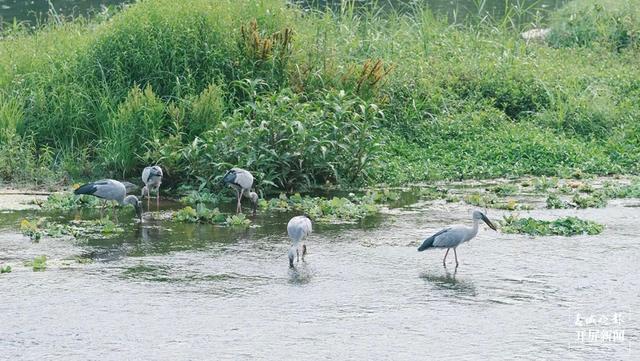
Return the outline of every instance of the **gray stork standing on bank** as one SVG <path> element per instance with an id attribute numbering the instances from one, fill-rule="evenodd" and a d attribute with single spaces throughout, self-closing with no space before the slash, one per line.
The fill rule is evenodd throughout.
<path id="1" fill-rule="evenodd" d="M 110 179 L 106 179 L 90 183 L 84 184 L 75 190 L 73 194 L 80 195 L 84 195 L 82 194 L 91 195 L 103 199 L 106 201 L 111 200 L 115 201 L 120 205 L 125 205 L 129 204 L 133 206 L 136 212 L 137 217 L 142 221 L 142 208 L 141 203 L 136 196 L 132 195 L 127 196 L 125 185 L 118 181 Z M 116 211 L 114 208 L 114 215 Z"/>
<path id="2" fill-rule="evenodd" d="M 310 218 L 305 215 L 293 217 L 287 224 L 287 232 L 292 241 L 292 244 L 288 252 L 289 264 L 290 268 L 294 268 L 293 261 L 296 255 L 299 262 L 300 256 L 299 245 L 308 235 L 312 233 L 312 224 Z M 307 247 L 303 242 L 302 247 L 302 259 L 304 262 L 304 257 L 307 252 Z"/>
<path id="3" fill-rule="evenodd" d="M 443 264 L 446 268 L 446 260 L 449 250 L 453 248 L 457 268 L 458 264 L 456 249 L 459 245 L 472 239 L 477 235 L 479 227 L 479 221 L 482 220 L 493 230 L 497 230 L 493 223 L 480 211 L 474 211 L 472 216 L 473 222 L 473 226 L 469 227 L 461 225 L 456 225 L 448 227 L 438 232 L 426 239 L 418 249 L 418 251 L 423 251 L 429 248 L 448 248 L 443 259 Z"/>
<path id="4" fill-rule="evenodd" d="M 251 191 L 254 179 L 252 175 L 249 171 L 239 168 L 232 168 L 222 177 L 222 183 L 231 187 L 236 191 L 237 201 L 236 213 L 242 213 L 241 202 L 243 195 L 251 200 L 253 215 L 257 214 L 256 213 L 258 197 L 257 193 Z"/>
<path id="5" fill-rule="evenodd" d="M 144 168 L 141 176 L 142 180 L 145 185 L 142 189 L 141 198 L 147 195 L 148 208 L 149 208 L 150 194 L 150 190 L 154 189 L 156 193 L 156 199 L 158 209 L 159 207 L 159 189 L 162 182 L 163 173 L 161 167 L 157 165 L 149 166 Z"/>

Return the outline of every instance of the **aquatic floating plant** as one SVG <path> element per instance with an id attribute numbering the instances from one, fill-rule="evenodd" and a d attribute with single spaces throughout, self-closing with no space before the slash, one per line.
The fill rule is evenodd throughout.
<path id="1" fill-rule="evenodd" d="M 505 233 L 520 234 L 526 234 L 534 236 L 553 236 L 596 235 L 601 233 L 604 229 L 604 226 L 595 222 L 574 217 L 567 217 L 561 218 L 551 221 L 539 220 L 532 218 L 520 218 L 516 215 L 505 216 L 502 222 L 501 231 Z"/>
<path id="2" fill-rule="evenodd" d="M 241 213 L 242 214 L 232 215 L 226 218 L 226 223 L 228 226 L 235 227 L 244 227 L 244 228 L 248 227 L 251 223 L 252 222 L 248 219 L 247 219 L 245 215 Z"/>
<path id="3" fill-rule="evenodd" d="M 187 206 L 175 212 L 172 217 L 173 220 L 178 222 L 193 223 L 200 223 L 223 224 L 226 220 L 225 215 L 220 212 L 217 208 L 211 209 L 207 208 L 204 204 L 200 203 L 194 208 L 190 206 Z"/>
<path id="4" fill-rule="evenodd" d="M 32 241 L 37 242 L 40 240 L 43 234 L 39 227 L 43 220 L 41 219 L 36 222 L 32 222 L 26 219 L 23 219 L 20 224 L 20 229 L 23 235 L 29 237 Z"/>
<path id="5" fill-rule="evenodd" d="M 561 199 L 557 194 L 553 193 L 547 197 L 546 202 L 546 208 L 549 209 L 564 209 L 572 207 L 569 203 Z"/>
<path id="6" fill-rule="evenodd" d="M 468 194 L 463 197 L 463 200 L 467 203 L 479 207 L 493 208 L 497 209 L 514 210 L 527 210 L 533 208 L 531 205 L 519 203 L 516 199 L 510 198 L 506 199 L 502 199 L 498 197 L 492 193 L 485 193 L 473 192 L 475 193 Z"/>
<path id="7" fill-rule="evenodd" d="M 307 214 L 316 222 L 322 222 L 327 223 L 339 221 L 357 221 L 379 212 L 380 208 L 375 200 L 388 199 L 389 196 L 382 195 L 378 192 L 372 191 L 361 197 L 354 196 L 353 194 L 351 198 L 341 197 L 334 197 L 330 199 L 319 197 L 302 196 L 298 193 L 288 197 L 286 194 L 282 193 L 279 197 L 268 200 L 261 200 L 258 205 L 262 210 L 286 212 L 295 211 Z"/>
<path id="8" fill-rule="evenodd" d="M 70 236 L 77 239 L 84 238 L 108 238 L 124 232 L 124 229 L 108 219 L 88 220 L 73 220 L 67 223 L 48 222 L 43 217 L 35 221 L 33 220 L 23 219 L 20 224 L 21 231 L 24 235 L 29 237 L 34 241 L 38 241 L 45 235 L 51 237 L 59 237 Z"/>
<path id="9" fill-rule="evenodd" d="M 33 271 L 44 271 L 47 267 L 47 259 L 46 255 L 39 255 L 41 256 L 37 256 L 31 261 L 29 261 L 25 262 L 25 266 L 32 267 Z"/>
<path id="10" fill-rule="evenodd" d="M 101 204 L 100 200 L 95 197 L 80 196 L 79 197 L 70 192 L 57 192 L 49 195 L 46 200 L 35 199 L 33 203 L 45 210 L 68 210 L 82 208 L 95 208 L 102 205 Z M 114 206 L 110 202 L 108 206 Z"/>
<path id="11" fill-rule="evenodd" d="M 577 208 L 601 208 L 606 207 L 608 200 L 605 194 L 601 192 L 595 191 L 594 193 L 588 194 L 583 195 L 578 193 L 573 196 L 572 200 L 574 204 L 575 204 Z"/>

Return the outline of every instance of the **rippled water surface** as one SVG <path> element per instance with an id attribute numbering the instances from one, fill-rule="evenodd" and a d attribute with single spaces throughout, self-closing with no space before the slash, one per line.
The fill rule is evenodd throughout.
<path id="1" fill-rule="evenodd" d="M 461 203 L 407 203 L 361 225 L 318 225 L 307 243 L 310 254 L 294 271 L 287 267 L 286 216 L 260 214 L 248 231 L 156 221 L 127 225 L 129 230 L 121 239 L 78 241 L 46 238 L 34 244 L 16 230 L 19 222 L 28 212 L 3 213 L 0 222 L 0 264 L 14 264 L 14 272 L 0 275 L 0 358 L 9 360 L 62 359 L 68 360 L 181 359 L 331 359 L 342 360 L 391 359 L 395 360 L 446 359 L 639 359 L 640 250 L 637 201 L 613 202 L 608 209 L 532 211 L 531 215 L 542 218 L 576 214 L 608 225 L 602 236 L 532 237 L 501 234 L 484 228 L 476 239 L 458 249 L 461 266 L 455 271 L 453 262 L 446 269 L 440 264 L 444 251 L 416 252 L 419 241 L 445 224 L 469 222 L 471 208 Z M 580 342 L 579 331 L 589 329 L 575 324 L 577 315 L 612 315 L 621 314 L 621 324 L 591 328 L 624 329 L 625 342 Z M 21 263 L 41 253 L 49 256 L 49 269 L 36 273 Z M 86 264 L 63 262 L 76 256 L 89 257 L 94 262 Z M 490 210 L 489 217 L 501 219 L 501 213 Z"/>

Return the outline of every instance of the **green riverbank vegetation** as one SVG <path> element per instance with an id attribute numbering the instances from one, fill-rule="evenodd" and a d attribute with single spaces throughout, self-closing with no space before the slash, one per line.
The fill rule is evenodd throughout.
<path id="1" fill-rule="evenodd" d="M 453 24 L 420 7 L 404 11 L 346 4 L 339 10 L 303 10 L 282 0 L 193 0 L 188 2 L 153 0 L 138 2 L 118 12 L 105 12 L 93 19 L 55 17 L 35 31 L 17 24 L 4 24 L 0 36 L 0 180 L 41 184 L 107 177 L 136 179 L 144 165 L 159 163 L 164 168 L 166 184 L 191 184 L 200 189 L 216 187 L 217 178 L 233 165 L 254 171 L 259 189 L 292 191 L 330 184 L 345 187 L 450 179 L 509 177 L 525 175 L 568 176 L 574 174 L 637 174 L 640 157 L 640 28 L 639 5 L 634 1 L 575 1 L 541 19 L 516 25 L 507 17 L 495 20 L 479 19 Z M 552 28 L 546 42 L 525 42 L 519 32 L 543 26 Z"/>

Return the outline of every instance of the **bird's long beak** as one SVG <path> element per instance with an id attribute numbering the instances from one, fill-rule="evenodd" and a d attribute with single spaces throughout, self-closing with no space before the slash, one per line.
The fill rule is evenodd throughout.
<path id="1" fill-rule="evenodd" d="M 252 202 L 252 206 L 253 216 L 255 216 L 257 211 L 257 202 Z"/>
<path id="2" fill-rule="evenodd" d="M 497 229 L 495 225 L 483 214 L 482 217 L 483 221 L 492 229 L 495 231 L 497 231 Z"/>

